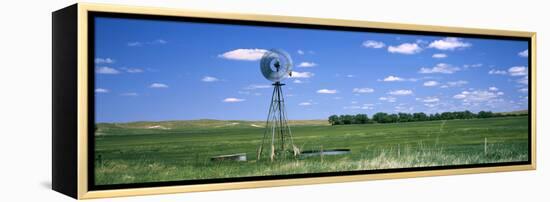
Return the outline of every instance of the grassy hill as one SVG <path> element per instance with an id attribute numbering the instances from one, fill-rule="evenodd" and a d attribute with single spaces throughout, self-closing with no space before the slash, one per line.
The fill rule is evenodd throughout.
<path id="1" fill-rule="evenodd" d="M 294 174 L 300 173 L 327 172 L 413 167 L 419 167 L 524 161 L 528 160 L 528 116 L 515 116 L 480 119 L 431 121 L 383 124 L 363 124 L 330 126 L 324 121 L 295 121 L 292 130 L 295 145 L 301 150 L 340 149 L 351 149 L 351 154 L 300 159 L 283 159 L 272 163 L 267 160 L 256 161 L 256 150 L 262 139 L 263 127 L 250 126 L 254 124 L 263 126 L 262 122 L 204 120 L 191 121 L 141 122 L 118 124 L 99 124 L 98 132 L 102 134 L 95 137 L 95 176 L 97 184 L 112 184 L 234 177 Z M 209 157 L 245 152 L 249 161 L 245 162 L 212 162 Z"/>
<path id="2" fill-rule="evenodd" d="M 156 134 L 177 133 L 183 130 L 196 130 L 219 129 L 233 129 L 238 128 L 242 129 L 253 128 L 264 128 L 266 123 L 263 121 L 253 121 L 229 120 L 199 119 L 201 120 L 187 120 L 169 121 L 149 122 L 145 121 L 124 123 L 98 123 L 97 128 L 96 135 L 125 135 L 148 134 Z M 329 125 L 328 120 L 289 120 L 289 126 L 295 126 L 308 125 L 312 126 Z"/>
<path id="3" fill-rule="evenodd" d="M 123 123 L 97 123 L 97 130 L 95 135 L 125 135 L 148 134 L 161 134 L 178 133 L 184 130 L 203 130 L 220 128 L 223 129 L 233 129 L 238 128 L 242 129 L 253 128 L 265 128 L 265 121 L 254 121 L 232 120 L 198 119 L 200 120 L 186 120 L 164 121 L 143 121 Z M 329 125 L 328 120 L 289 120 L 289 126 L 302 126 L 306 125 L 311 126 L 320 126 Z M 500 112 L 497 114 L 508 115 L 524 115 L 528 114 L 528 110 L 517 110 L 519 111 L 504 112 Z"/>
<path id="4" fill-rule="evenodd" d="M 499 112 L 499 114 L 506 115 L 526 115 L 530 112 L 527 110 L 517 110 L 519 111 L 503 112 Z"/>

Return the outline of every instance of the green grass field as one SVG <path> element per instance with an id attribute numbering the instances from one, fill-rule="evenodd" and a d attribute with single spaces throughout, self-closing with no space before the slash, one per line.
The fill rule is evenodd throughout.
<path id="1" fill-rule="evenodd" d="M 95 181 L 97 185 L 217 178 L 322 172 L 432 166 L 524 161 L 528 161 L 528 116 L 518 116 L 483 119 L 435 121 L 386 124 L 373 124 L 329 126 L 325 120 L 291 121 L 294 142 L 301 150 L 338 149 L 351 149 L 351 154 L 330 156 L 280 160 L 272 163 L 268 160 L 256 161 L 256 150 L 262 138 L 264 122 L 203 120 L 189 121 L 139 122 L 116 124 L 101 123 L 97 125 L 96 138 Z M 248 162 L 212 162 L 209 157 L 235 153 L 247 153 Z"/>

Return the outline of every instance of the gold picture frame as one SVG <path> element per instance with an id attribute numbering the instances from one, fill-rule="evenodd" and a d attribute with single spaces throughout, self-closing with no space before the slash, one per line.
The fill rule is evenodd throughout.
<path id="1" fill-rule="evenodd" d="M 83 199 L 158 194 L 267 187 L 314 184 L 402 178 L 467 174 L 511 171 L 530 170 L 536 170 L 536 32 L 531 32 L 453 27 L 391 23 L 316 18 L 250 14 L 212 12 L 189 10 L 84 3 L 79 3 L 54 13 L 54 63 L 54 100 L 53 159 L 53 189 L 78 199 Z M 530 81 L 530 125 L 531 129 L 530 154 L 530 164 L 488 167 L 458 168 L 435 170 L 428 170 L 354 175 L 265 180 L 186 185 L 181 185 L 103 190 L 90 190 L 88 186 L 89 160 L 90 156 L 88 139 L 90 126 L 88 121 L 90 88 L 88 79 L 89 69 L 89 59 L 88 48 L 89 20 L 88 16 L 90 12 L 106 12 L 110 13 L 178 17 L 188 17 L 212 19 L 237 20 L 282 23 L 291 23 L 307 25 L 315 25 L 413 31 L 464 34 L 529 38 L 531 46 L 529 51 L 530 67 L 529 75 Z M 69 84 L 75 87 L 73 92 L 65 92 L 60 86 L 67 85 L 60 77 L 71 77 L 75 79 Z M 55 125 L 71 118 L 75 119 L 74 130 L 68 129 L 61 125 Z M 75 103 L 76 108 L 65 108 L 73 105 L 63 106 L 67 102 Z M 76 67 L 74 74 L 70 75 L 65 70 Z M 65 57 L 73 57 L 69 52 L 74 52 L 74 59 L 67 62 Z M 72 114 L 70 118 L 63 118 L 67 113 Z M 68 34 L 75 39 L 67 39 Z M 60 94 L 69 93 L 64 96 L 55 96 Z"/>

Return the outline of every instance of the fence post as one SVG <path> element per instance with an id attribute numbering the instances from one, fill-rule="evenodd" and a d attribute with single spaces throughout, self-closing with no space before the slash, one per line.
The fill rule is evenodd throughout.
<path id="1" fill-rule="evenodd" d="M 323 147 L 321 144 L 321 152 L 320 153 L 321 163 L 323 163 L 323 158 L 324 154 Z"/>
<path id="2" fill-rule="evenodd" d="M 484 152 L 486 156 L 487 154 L 487 139 L 485 136 L 484 147 Z"/>
<path id="3" fill-rule="evenodd" d="M 400 158 L 400 144 L 398 144 L 398 158 Z"/>

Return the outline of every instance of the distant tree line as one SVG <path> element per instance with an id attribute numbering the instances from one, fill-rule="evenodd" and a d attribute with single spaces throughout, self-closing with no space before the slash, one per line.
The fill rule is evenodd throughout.
<path id="1" fill-rule="evenodd" d="M 390 114 L 382 112 L 379 112 L 373 115 L 370 119 L 367 114 L 345 115 L 332 115 L 328 117 L 328 122 L 332 125 L 362 124 L 379 123 L 387 123 L 410 122 L 444 120 L 463 119 L 486 118 L 527 115 L 526 114 L 504 113 L 494 113 L 490 111 L 481 111 L 477 113 L 473 113 L 467 110 L 466 111 L 446 112 L 431 114 L 426 114 L 422 112 L 414 113 L 404 113 Z"/>

